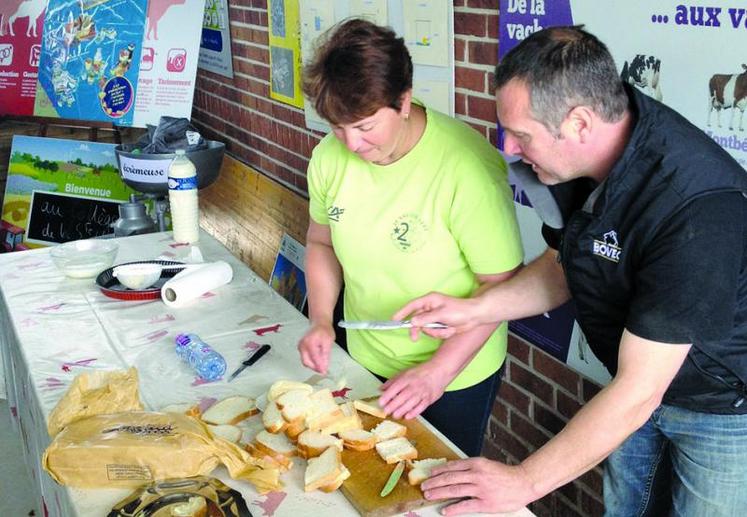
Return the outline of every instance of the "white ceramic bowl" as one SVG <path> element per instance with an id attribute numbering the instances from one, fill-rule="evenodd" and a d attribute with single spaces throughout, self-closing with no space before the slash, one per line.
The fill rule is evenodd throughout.
<path id="1" fill-rule="evenodd" d="M 118 252 L 118 244 L 110 240 L 100 239 L 89 239 L 64 243 L 51 248 L 50 255 L 54 264 L 67 276 L 73 278 L 90 278 L 95 276 L 112 265 Z"/>
<path id="2" fill-rule="evenodd" d="M 161 275 L 162 265 L 153 263 L 135 263 L 116 266 L 113 271 L 113 276 L 116 277 L 120 284 L 130 289 L 137 290 L 145 289 L 150 287 L 158 281 Z"/>

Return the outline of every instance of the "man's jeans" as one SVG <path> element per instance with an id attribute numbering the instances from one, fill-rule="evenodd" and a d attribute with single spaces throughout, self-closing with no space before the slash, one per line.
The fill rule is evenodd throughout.
<path id="1" fill-rule="evenodd" d="M 643 427 L 630 436 L 605 462 L 604 487 L 605 515 L 619 517 L 637 516 L 740 517 L 747 515 L 747 415 L 728 415 L 699 413 L 672 406 L 662 405 L 656 410 Z"/>

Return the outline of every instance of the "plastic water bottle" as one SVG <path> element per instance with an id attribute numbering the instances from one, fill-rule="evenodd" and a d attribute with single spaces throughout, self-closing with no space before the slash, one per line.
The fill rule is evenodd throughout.
<path id="1" fill-rule="evenodd" d="M 196 167 L 186 156 L 184 150 L 177 150 L 175 158 L 169 167 L 168 176 L 169 200 L 174 240 L 179 243 L 196 243 L 199 238 L 199 212 Z"/>
<path id="2" fill-rule="evenodd" d="M 221 378 L 224 374 L 226 370 L 226 363 L 224 357 L 194 334 L 180 334 L 175 337 L 176 352 L 179 357 L 186 362 L 197 372 L 198 376 L 207 381 L 212 381 Z"/>

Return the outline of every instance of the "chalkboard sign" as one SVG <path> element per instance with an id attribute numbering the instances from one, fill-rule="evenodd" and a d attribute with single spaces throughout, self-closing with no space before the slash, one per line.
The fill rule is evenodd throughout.
<path id="1" fill-rule="evenodd" d="M 109 200 L 91 198 L 53 192 L 35 191 L 32 194 L 25 241 L 40 244 L 55 244 L 76 240 L 96 237 L 113 233 L 111 226 L 119 217 L 118 208 L 120 202 Z"/>

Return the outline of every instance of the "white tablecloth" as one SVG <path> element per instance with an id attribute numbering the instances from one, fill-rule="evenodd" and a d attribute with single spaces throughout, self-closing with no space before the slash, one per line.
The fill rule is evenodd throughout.
<path id="1" fill-rule="evenodd" d="M 146 409 L 157 410 L 168 404 L 199 401 L 204 405 L 233 394 L 261 396 L 276 379 L 320 380 L 300 364 L 296 344 L 309 325 L 304 317 L 213 238 L 203 231 L 198 245 L 206 261 L 225 260 L 234 268 L 233 282 L 205 295 L 185 308 L 173 309 L 158 301 L 136 302 L 115 300 L 102 294 L 91 279 L 69 280 L 52 264 L 48 248 L 0 255 L 0 333 L 7 396 L 14 423 L 21 435 L 26 460 L 42 505 L 51 516 L 105 516 L 114 504 L 131 493 L 130 489 L 83 490 L 59 486 L 40 468 L 41 455 L 50 442 L 46 429 L 48 415 L 77 374 L 94 369 L 112 370 L 135 366 L 139 372 L 141 398 Z M 303 493 L 303 468 L 296 467 L 283 475 L 284 491 L 260 496 L 249 483 L 232 481 L 221 467 L 212 474 L 242 493 L 253 515 L 303 515 L 326 516 L 357 515 L 342 493 Z M 272 351 L 232 382 L 200 383 L 193 372 L 174 354 L 174 337 L 181 332 L 196 333 L 225 357 L 231 373 L 257 344 L 271 343 Z M 178 260 L 189 255 L 189 247 L 174 244 L 170 233 L 159 233 L 118 239 L 120 249 L 115 263 L 166 257 Z M 377 395 L 380 382 L 338 348 L 334 347 L 329 378 L 346 380 L 350 399 Z M 262 427 L 258 419 L 249 419 L 244 437 L 247 441 Z M 438 515 L 435 506 L 409 515 Z"/>

